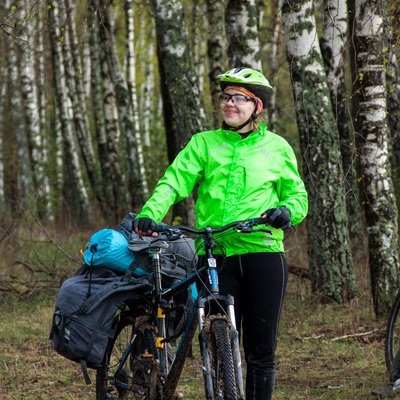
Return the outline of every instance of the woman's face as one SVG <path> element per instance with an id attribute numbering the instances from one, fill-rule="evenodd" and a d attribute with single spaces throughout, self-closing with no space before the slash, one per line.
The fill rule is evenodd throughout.
<path id="1" fill-rule="evenodd" d="M 256 106 L 254 100 L 246 96 L 238 90 L 234 89 L 228 89 L 221 95 L 220 102 L 220 109 L 224 117 L 225 122 L 230 126 L 234 127 L 239 126 L 247 121 L 255 110 Z M 246 124 L 246 126 L 239 130 L 244 132 L 248 128 Z"/>

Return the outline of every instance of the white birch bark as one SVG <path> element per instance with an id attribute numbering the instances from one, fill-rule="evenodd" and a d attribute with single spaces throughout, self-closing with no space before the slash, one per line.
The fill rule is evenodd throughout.
<path id="1" fill-rule="evenodd" d="M 325 65 L 325 70 L 337 126 L 340 138 L 340 143 L 343 165 L 347 188 L 346 193 L 347 206 L 349 217 L 351 234 L 353 243 L 359 250 L 361 255 L 363 251 L 363 240 L 361 236 L 362 207 L 359 201 L 359 192 L 355 174 L 356 155 L 354 141 L 354 135 L 351 135 L 349 127 L 350 112 L 349 107 L 349 102 L 350 98 L 346 92 L 345 71 L 344 67 L 346 59 L 348 36 L 348 12 L 346 0 L 324 0 L 324 20 L 323 24 L 324 28 L 320 43 Z"/>
<path id="2" fill-rule="evenodd" d="M 62 50 L 60 44 L 60 39 L 64 37 L 60 32 L 61 25 L 58 13 L 59 11 L 57 5 L 50 1 L 49 5 L 50 9 L 52 45 L 54 68 L 56 75 L 55 83 L 57 96 L 57 100 L 58 116 L 60 120 L 62 136 L 63 156 L 63 166 L 64 170 L 63 179 L 63 190 L 67 206 L 73 208 L 73 212 L 69 215 L 73 223 L 87 223 L 89 218 L 89 199 L 81 172 L 78 153 L 76 146 L 74 135 L 74 129 L 72 108 L 72 104 L 68 90 Z"/>
<path id="3" fill-rule="evenodd" d="M 125 173 L 121 162 L 120 149 L 121 132 L 118 117 L 116 94 L 109 63 L 109 55 L 100 44 L 109 42 L 106 28 L 103 24 L 104 18 L 100 10 L 96 10 L 99 15 L 99 40 L 94 42 L 98 47 L 99 63 L 101 70 L 102 83 L 103 89 L 102 98 L 105 132 L 105 146 L 98 149 L 103 151 L 100 153 L 101 161 L 106 188 L 106 194 L 110 199 L 109 205 L 115 221 L 120 220 L 129 208 L 127 197 L 128 192 L 126 181 L 127 177 Z M 92 90 L 96 84 L 96 77 L 92 75 Z M 100 105 L 96 102 L 96 106 L 100 113 Z M 108 167 L 108 171 L 104 169 Z"/>
<path id="4" fill-rule="evenodd" d="M 198 78 L 194 64 L 194 60 L 183 8 L 181 1 L 177 0 L 151 0 L 152 9 L 154 13 L 156 25 L 158 61 L 161 91 L 163 99 L 163 111 L 169 161 L 172 162 L 176 155 L 195 133 L 205 129 L 208 125 L 205 116 L 205 110 L 201 94 L 199 89 Z M 187 224 L 191 225 L 195 222 L 193 210 L 194 206 L 193 199 L 189 198 L 184 202 L 179 203 L 174 206 L 174 216 L 179 216 Z"/>
<path id="5" fill-rule="evenodd" d="M 88 16 L 89 20 L 88 35 L 88 44 L 91 68 L 89 76 L 94 130 L 95 140 L 97 147 L 100 170 L 102 181 L 103 195 L 105 199 L 105 203 L 103 207 L 103 213 L 107 221 L 114 224 L 119 218 L 117 210 L 119 202 L 115 200 L 113 184 L 119 184 L 121 174 L 119 162 L 112 166 L 109 155 L 109 149 L 114 152 L 114 145 L 118 145 L 118 141 L 116 144 L 108 139 L 106 132 L 106 120 L 105 122 L 106 107 L 103 97 L 102 67 L 100 57 L 101 51 L 99 47 L 99 14 L 96 10 L 93 1 L 88 1 Z M 104 82 L 104 87 L 107 87 L 108 82 Z M 117 169 L 117 176 L 113 175 Z M 112 126 L 112 130 L 116 127 Z"/>
<path id="6" fill-rule="evenodd" d="M 283 19 L 287 52 L 291 73 L 301 147 L 303 153 L 305 169 L 304 173 L 307 189 L 309 193 L 308 235 L 310 268 L 313 294 L 323 302 L 331 301 L 342 303 L 351 300 L 356 294 L 354 270 L 351 255 L 341 156 L 339 148 L 339 136 L 334 121 L 334 116 L 325 74 L 321 52 L 319 45 L 313 4 L 312 0 L 285 0 L 283 6 Z"/>
<path id="7" fill-rule="evenodd" d="M 262 71 L 261 56 L 261 47 L 259 38 L 257 0 L 245 0 L 241 1 L 235 0 L 227 0 L 226 9 L 226 30 L 228 46 L 228 57 L 230 61 L 230 67 L 235 67 L 246 66 L 257 70 Z"/>
<path id="8" fill-rule="evenodd" d="M 71 103 L 71 115 L 73 115 L 74 129 L 79 147 L 81 156 L 86 173 L 90 183 L 90 186 L 104 215 L 106 212 L 105 208 L 106 206 L 103 194 L 102 183 L 96 165 L 96 159 L 89 127 L 88 114 L 86 106 L 86 99 L 83 90 L 84 85 L 83 78 L 81 58 L 79 54 L 79 47 L 75 24 L 76 12 L 76 6 L 74 2 L 70 0 L 64 0 L 66 19 L 65 39 L 63 41 L 63 48 L 65 68 Z"/>
<path id="9" fill-rule="evenodd" d="M 362 171 L 362 182 L 364 187 L 366 219 L 367 223 L 372 292 L 376 315 L 384 315 L 389 311 L 398 287 L 399 256 L 398 251 L 398 212 L 393 189 L 388 151 L 386 94 L 386 84 L 384 63 L 385 55 L 383 36 L 383 4 L 378 0 L 358 0 L 356 3 L 355 44 L 357 67 L 359 106 L 357 115 L 358 125 L 358 148 Z"/>
<path id="10" fill-rule="evenodd" d="M 44 152 L 43 138 L 40 125 L 40 118 L 37 91 L 37 84 L 35 80 L 34 40 L 34 20 L 28 16 L 24 19 L 27 21 L 23 24 L 23 31 L 20 38 L 17 42 L 20 54 L 20 78 L 23 114 L 25 118 L 25 132 L 29 157 L 25 162 L 27 166 L 32 172 L 33 193 L 35 193 L 35 200 L 32 204 L 41 219 L 47 220 L 51 214 L 48 182 L 46 178 L 47 162 Z M 24 8 L 29 9 L 27 2 L 24 0 Z"/>
<path id="11" fill-rule="evenodd" d="M 35 64 L 37 72 L 37 99 L 39 119 L 41 150 L 41 161 L 44 166 L 42 185 L 45 199 L 47 199 L 47 214 L 46 218 L 50 221 L 54 221 L 54 212 L 50 195 L 50 186 L 48 170 L 48 161 L 49 163 L 48 154 L 48 136 L 46 112 L 45 81 L 45 73 L 44 68 L 45 64 L 44 57 L 44 49 L 43 20 L 46 7 L 43 1 L 38 7 L 38 11 L 36 21 L 37 43 Z"/>
<path id="12" fill-rule="evenodd" d="M 151 117 L 155 115 L 153 111 L 154 107 L 155 87 L 154 83 L 155 79 L 155 73 L 153 63 L 152 61 L 154 56 L 154 44 L 152 38 L 148 44 L 142 44 L 142 48 L 147 48 L 146 57 L 146 61 L 144 67 L 145 82 L 141 85 L 141 108 L 140 106 L 141 114 L 141 128 L 144 145 L 148 147 L 152 146 L 150 131 L 150 123 L 156 124 L 156 119 Z M 144 34 L 140 38 L 145 39 Z"/>
<path id="13" fill-rule="evenodd" d="M 218 96 L 221 92 L 219 82 L 218 75 L 223 74 L 226 70 L 226 60 L 227 62 L 226 52 L 227 42 L 225 32 L 225 13 L 224 0 L 207 0 L 207 16 L 208 24 L 207 51 L 209 67 L 209 72 L 208 76 L 209 80 L 210 90 L 215 111 L 218 104 Z M 213 125 L 217 127 L 218 120 L 217 113 L 214 113 Z"/>
<path id="14" fill-rule="evenodd" d="M 198 84 L 200 92 L 202 93 L 204 89 L 205 58 L 204 44 L 206 41 L 206 36 L 207 28 L 204 26 L 205 22 L 201 16 L 202 11 L 199 3 L 195 2 L 192 6 L 191 20 L 190 27 L 190 35 L 192 42 L 195 69 L 198 77 Z"/>
<path id="15" fill-rule="evenodd" d="M 133 132 L 129 131 L 126 132 L 127 137 L 127 152 L 132 153 L 130 143 L 136 140 L 136 154 L 131 155 L 134 157 L 136 156 L 136 160 L 132 162 L 132 165 L 137 164 L 141 181 L 140 180 L 141 187 L 136 189 L 142 191 L 144 199 L 147 199 L 149 195 L 143 151 L 142 140 L 140 132 L 139 113 L 139 106 L 136 87 L 136 60 L 134 44 L 135 43 L 134 30 L 133 10 L 132 7 L 133 0 L 125 0 L 126 24 L 126 36 L 127 34 L 126 47 L 127 75 L 128 86 L 130 97 L 130 103 L 133 120 Z"/>
<path id="16" fill-rule="evenodd" d="M 135 139 L 135 126 L 128 87 L 127 83 L 122 71 L 115 47 L 113 34 L 112 7 L 107 0 L 103 1 L 107 6 L 103 11 L 103 27 L 100 31 L 104 41 L 111 44 L 105 48 L 106 55 L 109 66 L 109 72 L 111 75 L 116 97 L 119 120 L 121 127 L 121 132 L 124 140 L 126 164 L 128 174 L 126 183 L 129 190 L 125 188 L 124 192 L 130 196 L 130 207 L 135 209 L 141 206 L 144 202 L 144 193 L 142 188 L 141 171 L 139 165 L 137 143 Z"/>
<path id="17" fill-rule="evenodd" d="M 270 69 L 271 77 L 269 81 L 274 89 L 279 85 L 277 77 L 278 77 L 280 56 L 279 50 L 280 46 L 282 25 L 282 10 L 283 0 L 276 0 L 276 10 L 274 14 L 273 34 L 272 35 L 270 45 Z M 271 92 L 272 93 L 268 107 L 268 126 L 271 131 L 277 131 L 277 108 L 276 104 L 277 88 Z"/>

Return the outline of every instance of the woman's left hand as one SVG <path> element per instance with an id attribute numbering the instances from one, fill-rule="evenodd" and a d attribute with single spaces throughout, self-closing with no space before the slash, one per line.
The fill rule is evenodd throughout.
<path id="1" fill-rule="evenodd" d="M 266 223 L 275 228 L 284 230 L 288 229 L 292 226 L 290 218 L 290 211 L 285 207 L 281 206 L 281 207 L 269 209 L 264 212 L 261 216 L 262 218 L 266 218 Z"/>

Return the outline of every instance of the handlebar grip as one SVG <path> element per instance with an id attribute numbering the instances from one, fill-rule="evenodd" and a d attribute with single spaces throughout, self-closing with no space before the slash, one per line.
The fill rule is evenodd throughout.
<path id="1" fill-rule="evenodd" d="M 166 224 L 159 224 L 154 227 L 153 232 L 158 232 L 156 233 L 164 232 L 166 230 L 167 226 Z"/>
<path id="2" fill-rule="evenodd" d="M 257 218 L 252 218 L 251 220 L 253 224 L 258 225 L 266 225 L 267 223 L 266 218 L 263 218 L 259 217 Z"/>

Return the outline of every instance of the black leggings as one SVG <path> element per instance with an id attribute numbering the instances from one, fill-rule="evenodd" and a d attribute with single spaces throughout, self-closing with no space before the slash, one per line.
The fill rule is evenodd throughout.
<path id="1" fill-rule="evenodd" d="M 233 294 L 235 301 L 235 314 L 237 327 L 242 326 L 243 338 L 243 344 L 247 366 L 246 391 L 246 400 L 271 400 L 273 391 L 275 379 L 275 355 L 278 327 L 288 275 L 288 267 L 283 253 L 266 253 L 252 253 L 236 256 L 227 257 L 225 264 L 219 275 L 220 281 L 220 294 Z"/>

